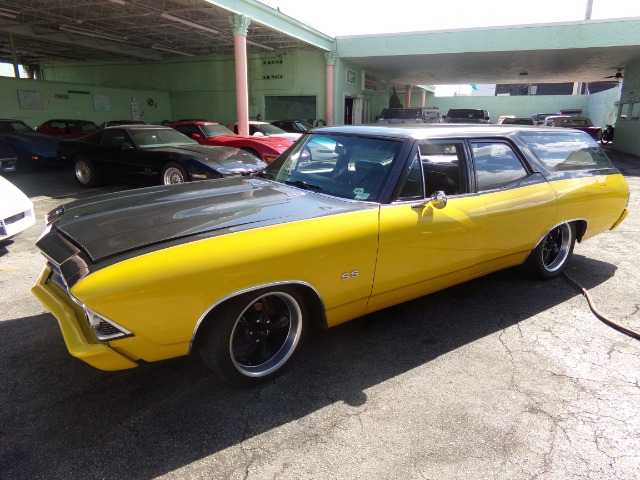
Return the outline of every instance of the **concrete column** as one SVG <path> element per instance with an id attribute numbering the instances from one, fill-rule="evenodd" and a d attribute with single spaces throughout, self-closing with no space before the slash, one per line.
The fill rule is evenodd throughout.
<path id="1" fill-rule="evenodd" d="M 421 107 L 424 108 L 425 108 L 426 104 L 426 89 L 423 88 L 421 92 Z"/>
<path id="2" fill-rule="evenodd" d="M 334 71 L 334 66 L 338 58 L 337 52 L 325 52 L 326 68 L 326 90 L 325 111 L 326 117 L 325 119 L 326 125 L 333 125 L 334 123 Z"/>
<path id="3" fill-rule="evenodd" d="M 12 60 L 15 78 L 20 78 L 20 73 L 19 68 L 18 61 L 14 44 L 13 34 L 9 34 L 9 41 L 11 54 L 12 56 Z"/>
<path id="4" fill-rule="evenodd" d="M 243 135 L 249 135 L 249 126 L 248 75 L 246 43 L 246 38 L 251 18 L 244 15 L 240 15 L 236 14 L 229 18 L 231 24 L 233 28 L 234 42 L 235 68 L 237 117 L 238 129 L 238 134 Z"/>
<path id="5" fill-rule="evenodd" d="M 411 104 L 411 92 L 412 86 L 410 85 L 405 85 L 405 106 L 406 108 L 410 108 Z"/>

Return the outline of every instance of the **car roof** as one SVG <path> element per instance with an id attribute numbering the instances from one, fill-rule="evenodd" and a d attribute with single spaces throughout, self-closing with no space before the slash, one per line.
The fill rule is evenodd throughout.
<path id="1" fill-rule="evenodd" d="M 496 136 L 505 137 L 511 134 L 524 131 L 528 132 L 539 131 L 558 133 L 556 128 L 548 127 L 541 127 L 529 125 L 499 124 L 388 124 L 354 125 L 335 126 L 315 128 L 311 134 L 321 134 L 325 133 L 388 137 L 402 139 L 412 138 L 417 139 L 471 136 L 475 137 L 488 136 Z"/>
<path id="2" fill-rule="evenodd" d="M 117 129 L 134 130 L 152 130 L 163 129 L 167 130 L 172 128 L 165 126 L 161 125 L 139 124 L 128 124 L 124 125 L 115 125 L 106 127 L 104 130 L 113 130 Z"/>

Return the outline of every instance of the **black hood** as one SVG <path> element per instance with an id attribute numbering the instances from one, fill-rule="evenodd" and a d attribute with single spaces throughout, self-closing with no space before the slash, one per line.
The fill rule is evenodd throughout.
<path id="1" fill-rule="evenodd" d="M 266 163 L 248 152 L 231 147 L 217 146 L 208 146 L 196 144 L 192 144 L 172 147 L 163 146 L 159 147 L 145 148 L 147 152 L 157 149 L 167 153 L 179 156 L 194 158 L 203 163 L 209 165 L 219 171 L 225 171 L 230 169 L 249 170 L 255 171 L 266 167 Z"/>
<path id="2" fill-rule="evenodd" d="M 377 205 L 345 201 L 309 192 L 264 179 L 231 177 L 218 180 L 137 189 L 99 196 L 87 200 L 70 202 L 51 213 L 49 219 L 55 223 L 55 227 L 38 241 L 38 246 L 48 257 L 54 257 L 46 250 L 51 249 L 52 240 L 47 236 L 56 236 L 58 231 L 86 253 L 94 263 L 117 255 L 166 242 L 194 236 L 211 236 L 281 223 L 363 209 L 377 208 Z"/>

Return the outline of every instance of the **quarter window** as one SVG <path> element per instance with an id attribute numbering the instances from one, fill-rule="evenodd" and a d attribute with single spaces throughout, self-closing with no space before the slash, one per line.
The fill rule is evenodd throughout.
<path id="1" fill-rule="evenodd" d="M 492 190 L 505 187 L 518 181 L 527 176 L 527 172 L 522 163 L 516 154 L 508 144 L 500 142 L 470 142 L 474 158 L 478 192 Z"/>

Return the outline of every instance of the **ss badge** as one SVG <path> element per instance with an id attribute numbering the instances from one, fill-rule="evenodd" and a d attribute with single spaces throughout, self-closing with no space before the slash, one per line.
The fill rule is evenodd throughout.
<path id="1" fill-rule="evenodd" d="M 359 273 L 357 270 L 354 270 L 350 272 L 343 273 L 341 277 L 342 280 L 347 280 L 349 279 L 358 277 Z"/>

